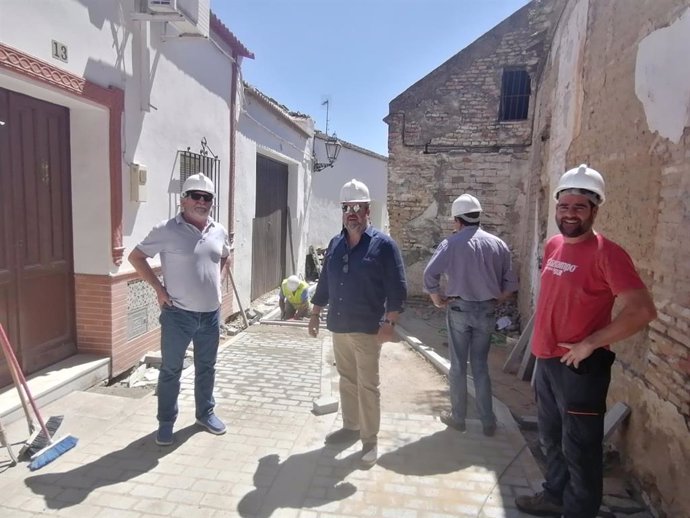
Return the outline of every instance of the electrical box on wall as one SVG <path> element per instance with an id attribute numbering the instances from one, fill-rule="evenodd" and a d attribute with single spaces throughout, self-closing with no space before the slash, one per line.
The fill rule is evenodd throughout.
<path id="1" fill-rule="evenodd" d="M 147 201 L 147 192 L 146 188 L 147 182 L 147 167 L 139 164 L 130 164 L 130 195 L 131 201 L 138 202 L 143 202 Z"/>

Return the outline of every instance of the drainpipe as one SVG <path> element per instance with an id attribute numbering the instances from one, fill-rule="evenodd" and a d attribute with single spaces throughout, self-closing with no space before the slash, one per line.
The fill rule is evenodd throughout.
<path id="1" fill-rule="evenodd" d="M 237 100 L 237 87 L 239 72 L 239 67 L 237 61 L 237 57 L 233 55 L 232 68 L 231 103 L 230 108 L 230 161 L 229 174 L 229 196 L 228 231 L 230 236 L 234 238 L 234 219 L 235 197 L 235 180 L 236 158 L 236 122 Z"/>

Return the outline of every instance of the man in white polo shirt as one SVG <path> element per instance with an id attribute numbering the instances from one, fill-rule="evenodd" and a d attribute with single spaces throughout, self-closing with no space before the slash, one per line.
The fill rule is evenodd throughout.
<path id="1" fill-rule="evenodd" d="M 217 436 L 226 432 L 226 426 L 214 413 L 215 403 L 213 393 L 217 352 L 219 341 L 220 306 L 222 301 L 221 278 L 230 251 L 228 234 L 225 228 L 210 217 L 215 192 L 213 182 L 201 173 L 190 176 L 184 183 L 181 198 L 181 212 L 176 216 L 155 226 L 148 235 L 127 257 L 135 269 L 155 290 L 160 308 L 162 362 L 158 382 L 158 415 L 159 427 L 156 438 L 157 445 L 165 446 L 173 444 L 173 426 L 178 414 L 177 402 L 184 357 L 190 341 L 194 346 L 196 423 Z M 160 253 L 163 278 L 162 284 L 147 261 Z"/>

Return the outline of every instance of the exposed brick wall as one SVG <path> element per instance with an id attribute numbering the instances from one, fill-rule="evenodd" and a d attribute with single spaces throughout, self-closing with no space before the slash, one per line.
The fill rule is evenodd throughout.
<path id="1" fill-rule="evenodd" d="M 443 64 L 392 101 L 386 121 L 389 125 L 389 171 L 388 200 L 391 233 L 401 247 L 408 273 L 411 295 L 421 294 L 421 273 L 434 248 L 452 229 L 450 210 L 452 201 L 463 192 L 470 192 L 479 198 L 484 210 L 482 226 L 505 240 L 515 252 L 526 231 L 525 207 L 533 110 L 533 94 L 527 120 L 504 122 L 498 120 L 503 69 L 509 67 L 524 67 L 530 75 L 534 91 L 547 41 L 548 30 L 556 16 L 559 1 L 546 1 L 529 4 Z"/>
<path id="2" fill-rule="evenodd" d="M 111 278 L 107 276 L 85 275 L 75 274 L 75 299 L 76 311 L 77 345 L 79 352 L 110 356 L 111 350 L 113 322 L 111 311 Z"/>
<path id="3" fill-rule="evenodd" d="M 690 257 L 690 241 L 685 238 L 690 227 L 689 195 L 690 189 L 690 128 L 686 127 L 678 143 L 649 128 L 643 103 L 636 93 L 639 52 L 642 40 L 654 33 L 658 37 L 688 11 L 688 0 L 660 0 L 636 3 L 623 0 L 569 1 L 550 49 L 554 49 L 540 83 L 535 115 L 532 169 L 540 175 L 531 177 L 529 191 L 535 195 L 529 201 L 528 212 L 537 214 L 537 224 L 524 244 L 527 251 L 542 243 L 548 225 L 552 225 L 553 203 L 549 196 L 562 170 L 586 162 L 602 172 L 607 186 L 607 201 L 600 209 L 594 228 L 624 247 L 630 254 L 653 297 L 659 317 L 647 329 L 613 346 L 616 356 L 608 402 L 623 401 L 631 407 L 631 415 L 614 439 L 628 468 L 632 470 L 662 516 L 690 516 L 690 495 L 684 487 L 690 459 Z M 657 74 L 668 74 L 668 81 L 677 76 L 663 50 L 659 50 Z M 522 269 L 534 272 L 537 252 Z M 680 111 L 687 107 L 687 99 L 678 103 Z M 544 211 L 545 201 L 551 212 Z"/>

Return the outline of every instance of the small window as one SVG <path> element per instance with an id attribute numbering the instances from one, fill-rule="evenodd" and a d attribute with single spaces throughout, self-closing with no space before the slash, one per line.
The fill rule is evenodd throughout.
<path id="1" fill-rule="evenodd" d="M 502 78 L 502 87 L 499 120 L 503 121 L 520 120 L 524 120 L 528 118 L 529 100 L 531 89 L 531 82 L 529 74 L 524 70 L 504 70 Z"/>
<path id="2" fill-rule="evenodd" d="M 179 159 L 179 171 L 180 193 L 185 180 L 193 174 L 202 173 L 211 179 L 215 187 L 217 192 L 219 192 L 220 173 L 220 160 L 214 156 L 208 156 L 208 153 L 197 153 L 191 152 L 188 147 L 187 151 L 178 151 Z"/>

